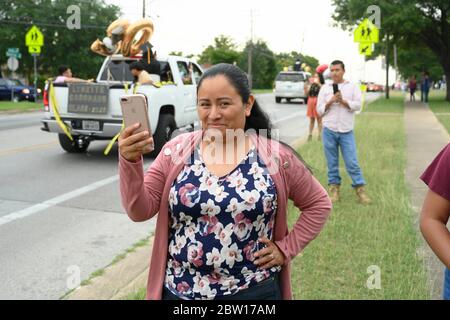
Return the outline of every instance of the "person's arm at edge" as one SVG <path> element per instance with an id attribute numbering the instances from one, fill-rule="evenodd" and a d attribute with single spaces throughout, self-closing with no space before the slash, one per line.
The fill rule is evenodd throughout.
<path id="1" fill-rule="evenodd" d="M 78 78 L 71 77 L 71 78 L 66 77 L 64 81 L 64 82 L 69 83 L 84 83 L 93 82 L 93 79 L 86 80 Z"/>
<path id="2" fill-rule="evenodd" d="M 450 214 L 450 201 L 429 189 L 424 201 L 420 217 L 420 229 L 425 239 L 433 251 L 446 266 L 448 268 L 450 268 L 450 233 L 446 227 Z"/>

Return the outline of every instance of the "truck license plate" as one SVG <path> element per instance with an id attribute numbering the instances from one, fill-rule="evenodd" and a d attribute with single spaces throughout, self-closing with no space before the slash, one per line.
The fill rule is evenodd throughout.
<path id="1" fill-rule="evenodd" d="M 90 130 L 99 131 L 100 129 L 100 125 L 99 121 L 82 120 L 82 129 L 85 130 Z"/>

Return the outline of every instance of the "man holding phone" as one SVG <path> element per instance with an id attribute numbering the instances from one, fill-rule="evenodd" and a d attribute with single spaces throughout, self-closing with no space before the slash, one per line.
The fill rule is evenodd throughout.
<path id="1" fill-rule="evenodd" d="M 341 60 L 336 60 L 331 63 L 330 69 L 333 82 L 332 84 L 326 84 L 322 86 L 318 96 L 317 111 L 322 116 L 323 126 L 323 140 L 324 150 L 328 168 L 328 180 L 330 197 L 333 202 L 339 201 L 340 197 L 340 190 L 341 178 L 339 172 L 339 147 L 345 163 L 346 169 L 352 180 L 352 186 L 355 190 L 360 203 L 368 205 L 371 201 L 365 191 L 364 187 L 366 183 L 363 177 L 358 161 L 357 156 L 356 145 L 353 131 L 354 125 L 355 112 L 361 110 L 361 92 L 358 86 L 349 82 L 344 80 L 345 66 Z"/>

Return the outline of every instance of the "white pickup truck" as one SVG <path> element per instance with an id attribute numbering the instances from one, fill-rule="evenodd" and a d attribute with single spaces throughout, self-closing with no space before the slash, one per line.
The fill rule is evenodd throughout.
<path id="1" fill-rule="evenodd" d="M 122 124 L 122 114 L 119 99 L 121 95 L 132 92 L 132 86 L 133 76 L 129 69 L 129 64 L 141 57 L 124 57 L 120 54 L 106 58 L 94 83 L 79 84 L 53 84 L 54 90 L 52 100 L 49 91 L 49 85 L 44 89 L 44 101 L 45 115 L 41 121 L 43 125 L 41 130 L 58 133 L 60 145 L 65 151 L 73 153 L 85 152 L 92 140 L 110 140 L 120 132 Z M 161 87 L 156 87 L 152 85 L 142 85 L 137 88 L 137 92 L 146 95 L 148 100 L 148 112 L 155 145 L 153 156 L 158 154 L 165 142 L 169 140 L 173 132 L 178 128 L 194 125 L 197 120 L 196 103 L 196 85 L 203 71 L 197 63 L 187 58 L 177 56 L 157 57 L 161 64 L 161 73 L 157 75 L 150 75 L 156 80 L 164 80 Z M 55 101 L 59 112 L 60 118 L 67 126 L 73 138 L 73 141 L 66 135 L 55 117 L 55 111 L 52 101 Z"/>

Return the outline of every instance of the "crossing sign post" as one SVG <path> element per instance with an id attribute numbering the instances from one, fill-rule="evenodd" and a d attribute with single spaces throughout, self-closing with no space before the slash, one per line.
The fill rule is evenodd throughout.
<path id="1" fill-rule="evenodd" d="M 362 54 L 369 56 L 372 54 L 373 50 L 372 51 L 372 46 L 373 44 L 369 42 L 370 43 L 362 42 L 360 43 L 359 44 L 359 53 Z"/>
<path id="2" fill-rule="evenodd" d="M 33 56 L 34 62 L 34 89 L 35 101 L 37 101 L 37 57 L 41 52 L 41 47 L 44 46 L 44 37 L 42 33 L 37 26 L 33 25 L 28 31 L 25 36 L 25 43 L 28 48 L 29 53 Z"/>
<path id="3" fill-rule="evenodd" d="M 371 22 L 367 19 L 364 19 L 358 26 L 355 30 L 354 33 L 354 42 L 363 42 L 378 43 L 379 41 L 379 29 Z"/>
<path id="4" fill-rule="evenodd" d="M 44 44 L 44 37 L 42 33 L 37 27 L 38 26 L 32 26 L 27 33 L 25 38 L 26 46 L 38 46 L 42 47 Z"/>
<path id="5" fill-rule="evenodd" d="M 379 29 L 368 19 L 364 19 L 357 27 L 354 32 L 354 42 L 359 43 L 359 53 L 368 56 L 372 55 L 373 49 L 373 44 L 378 43 L 379 41 Z"/>

